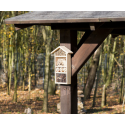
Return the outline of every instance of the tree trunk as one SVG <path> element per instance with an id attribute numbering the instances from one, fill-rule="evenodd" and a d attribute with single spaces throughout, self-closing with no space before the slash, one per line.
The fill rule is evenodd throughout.
<path id="1" fill-rule="evenodd" d="M 119 102 L 122 103 L 123 102 L 124 104 L 124 89 L 125 75 L 125 53 L 124 55 L 125 49 L 125 41 L 124 43 L 125 40 L 123 39 L 124 46 L 123 49 L 123 56 L 122 60 L 123 70 L 122 75 L 121 86 L 120 95 Z"/>
<path id="2" fill-rule="evenodd" d="M 14 92 L 13 101 L 16 102 L 17 102 L 17 61 L 18 57 L 17 44 L 17 32 L 16 30 L 15 37 L 15 43 L 16 53 L 14 55 Z"/>
<path id="3" fill-rule="evenodd" d="M 106 89 L 108 87 L 111 81 L 112 73 L 112 71 L 114 63 L 114 59 L 115 53 L 114 55 L 116 48 L 116 46 L 117 38 L 113 39 L 113 41 L 114 41 L 112 53 L 110 54 L 109 63 L 109 67 L 107 79 L 105 85 L 106 83 Z"/>
<path id="4" fill-rule="evenodd" d="M 97 73 L 97 77 L 95 89 L 94 94 L 93 101 L 93 105 L 91 106 L 95 107 L 96 94 L 99 80 L 100 73 L 101 67 L 102 57 L 102 53 L 100 53 L 99 64 Z"/>
<path id="5" fill-rule="evenodd" d="M 102 108 L 105 104 L 106 106 L 106 89 L 104 84 L 102 94 L 102 99 L 101 106 Z"/>
<path id="6" fill-rule="evenodd" d="M 43 110 L 44 112 L 48 112 L 48 92 L 49 78 L 49 72 L 50 58 L 50 51 L 51 53 L 50 48 L 50 44 L 52 40 L 52 30 L 51 32 L 50 27 L 43 27 L 42 31 L 43 35 L 44 42 L 46 42 L 46 47 L 45 45 L 46 51 L 45 66 L 45 75 L 44 90 L 44 97 L 43 106 Z"/>
<path id="7" fill-rule="evenodd" d="M 94 84 L 96 73 L 99 61 L 99 58 L 101 50 L 101 45 L 94 53 L 93 59 L 89 69 L 89 72 L 86 85 L 85 90 L 85 99 L 91 98 L 90 97 L 91 91 Z"/>

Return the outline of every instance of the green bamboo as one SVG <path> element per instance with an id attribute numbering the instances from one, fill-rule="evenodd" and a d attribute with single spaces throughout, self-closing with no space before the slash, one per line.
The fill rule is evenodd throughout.
<path id="1" fill-rule="evenodd" d="M 93 102 L 92 107 L 95 107 L 96 94 L 98 85 L 100 72 L 101 68 L 102 56 L 102 51 L 100 54 L 99 60 L 99 64 L 97 73 L 97 77 L 95 89 L 93 98 Z"/>
<path id="2" fill-rule="evenodd" d="M 48 112 L 48 91 L 49 77 L 49 72 L 50 58 L 50 46 L 52 38 L 52 30 L 51 32 L 50 27 L 43 27 L 42 31 L 43 35 L 43 39 L 45 43 L 46 41 L 46 47 L 45 45 L 46 51 L 45 66 L 45 75 L 44 90 L 44 97 L 43 106 L 43 110 L 44 112 Z"/>
<path id="3" fill-rule="evenodd" d="M 104 107 L 102 106 L 106 105 L 106 90 L 105 83 L 103 86 L 102 97 L 101 107 Z"/>
<path id="4" fill-rule="evenodd" d="M 14 92 L 13 101 L 16 102 L 17 102 L 17 62 L 18 56 L 17 43 L 17 30 L 15 33 L 15 42 L 16 54 L 14 54 Z"/>
<path id="5" fill-rule="evenodd" d="M 107 89 L 107 87 L 108 87 L 111 81 L 112 73 L 113 66 L 114 64 L 114 60 L 116 47 L 117 38 L 113 39 L 113 41 L 114 41 L 112 53 L 110 54 L 109 67 L 107 79 L 105 84 Z"/>
<path id="6" fill-rule="evenodd" d="M 124 107 L 125 95 L 125 90 L 124 86 L 125 80 L 125 35 L 122 39 L 124 44 L 123 53 L 124 58 L 122 59 L 124 59 L 123 64 L 123 101 L 122 108 L 122 112 L 124 112 Z"/>
<path id="7" fill-rule="evenodd" d="M 121 103 L 125 100 L 123 99 L 124 97 L 124 89 L 125 75 L 125 63 L 124 65 L 125 61 L 125 53 L 124 55 L 125 49 L 124 37 L 125 38 L 124 36 L 123 41 L 124 45 L 123 50 L 123 56 L 122 61 L 123 69 L 122 74 L 121 85 L 120 94 L 119 103 Z"/>
<path id="8" fill-rule="evenodd" d="M 11 48 L 12 44 L 12 39 L 10 39 L 10 45 L 9 49 L 10 47 L 9 56 L 9 74 L 8 72 L 9 76 L 9 88 L 8 92 L 10 92 L 8 94 L 10 95 L 11 84 L 11 80 L 12 68 L 12 46 Z"/>

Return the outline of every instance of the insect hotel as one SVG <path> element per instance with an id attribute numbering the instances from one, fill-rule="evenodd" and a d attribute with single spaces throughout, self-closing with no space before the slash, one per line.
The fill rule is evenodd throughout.
<path id="1" fill-rule="evenodd" d="M 55 83 L 58 84 L 71 84 L 71 54 L 73 54 L 73 52 L 69 50 L 69 49 L 64 46 L 60 46 L 58 47 L 50 53 L 53 54 L 54 54 L 55 70 Z"/>

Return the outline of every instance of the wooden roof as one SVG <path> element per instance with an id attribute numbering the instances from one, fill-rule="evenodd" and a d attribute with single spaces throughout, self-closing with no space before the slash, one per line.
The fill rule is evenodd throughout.
<path id="1" fill-rule="evenodd" d="M 31 12 L 17 16 L 11 18 L 5 19 L 5 23 L 12 24 L 46 24 L 51 25 L 51 23 L 70 23 L 87 22 L 110 22 L 125 21 L 125 11 L 34 11 L 36 12 Z"/>
<path id="2" fill-rule="evenodd" d="M 69 52 L 69 54 L 73 54 L 73 52 L 64 46 L 60 46 L 58 47 L 50 53 L 53 54 L 58 50 L 61 49 L 68 54 Z"/>

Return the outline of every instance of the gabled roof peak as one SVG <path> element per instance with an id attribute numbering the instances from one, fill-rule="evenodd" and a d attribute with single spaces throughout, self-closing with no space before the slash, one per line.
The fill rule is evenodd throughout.
<path id="1" fill-rule="evenodd" d="M 53 54 L 58 50 L 61 49 L 65 52 L 71 54 L 73 54 L 73 52 L 64 46 L 60 46 L 58 47 L 50 53 Z"/>

